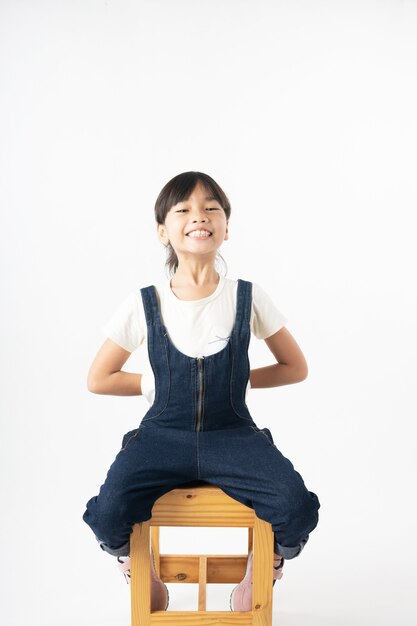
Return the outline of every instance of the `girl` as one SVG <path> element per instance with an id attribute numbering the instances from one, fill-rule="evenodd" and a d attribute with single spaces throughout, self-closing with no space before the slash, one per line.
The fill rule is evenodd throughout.
<path id="1" fill-rule="evenodd" d="M 153 503 L 165 493 L 184 483 L 210 483 L 219 486 L 226 494 L 253 509 L 259 517 L 271 523 L 274 533 L 274 580 L 281 578 L 284 560 L 298 556 L 318 522 L 319 499 L 313 492 L 308 491 L 300 475 L 276 447 L 269 428 L 258 428 L 249 412 L 245 399 L 249 388 L 271 387 L 299 382 L 307 377 L 307 363 L 295 340 L 285 327 L 286 320 L 260 286 L 248 281 L 227 279 L 214 269 L 218 249 L 229 236 L 230 203 L 220 186 L 207 174 L 192 171 L 177 175 L 164 186 L 156 200 L 155 213 L 158 236 L 168 251 L 167 265 L 172 278 L 156 287 L 152 285 L 130 294 L 103 328 L 107 338 L 93 361 L 88 376 L 88 389 L 95 393 L 117 395 L 145 395 L 150 407 L 137 428 L 124 435 L 121 447 L 98 494 L 88 501 L 83 519 L 91 528 L 102 549 L 117 558 L 128 583 L 129 574 L 129 540 L 133 524 L 150 519 Z M 252 610 L 252 554 L 250 550 L 245 578 L 231 593 L 230 610 Z M 276 359 L 276 364 L 253 370 L 249 367 L 248 349 L 251 333 L 264 340 Z M 133 350 L 146 342 L 149 365 L 143 375 L 120 370 Z M 152 569 L 151 610 L 167 609 L 169 600 L 167 588 Z"/>

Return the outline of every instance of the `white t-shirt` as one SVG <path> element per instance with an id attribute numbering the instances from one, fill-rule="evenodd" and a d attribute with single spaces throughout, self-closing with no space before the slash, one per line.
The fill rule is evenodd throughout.
<path id="1" fill-rule="evenodd" d="M 162 321 L 172 342 L 179 351 L 191 357 L 199 357 L 211 355 L 223 349 L 230 338 L 235 318 L 238 282 L 220 275 L 220 279 L 216 289 L 210 296 L 198 300 L 188 301 L 179 299 L 173 292 L 170 286 L 170 279 L 155 285 L 158 298 Z M 132 352 L 143 344 L 147 345 L 147 327 L 142 298 L 139 289 L 130 293 L 101 328 L 104 334 L 127 351 Z M 259 339 L 265 339 L 277 332 L 286 324 L 287 319 L 277 308 L 265 291 L 256 283 L 252 283 L 252 305 L 250 321 L 251 332 Z M 141 382 L 142 393 L 149 403 L 153 404 L 155 393 L 154 377 L 146 349 L 145 359 L 146 361 Z M 250 387 L 248 380 L 246 395 Z"/>

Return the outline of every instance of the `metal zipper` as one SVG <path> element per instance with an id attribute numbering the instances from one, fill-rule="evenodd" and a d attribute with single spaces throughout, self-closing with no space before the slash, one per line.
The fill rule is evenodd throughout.
<path id="1" fill-rule="evenodd" d="M 197 359 L 199 371 L 199 391 L 198 412 L 198 416 L 197 431 L 201 430 L 200 429 L 201 420 L 202 404 L 202 390 L 203 392 L 202 385 L 202 363 L 204 359 L 204 357 L 199 358 L 198 356 Z"/>

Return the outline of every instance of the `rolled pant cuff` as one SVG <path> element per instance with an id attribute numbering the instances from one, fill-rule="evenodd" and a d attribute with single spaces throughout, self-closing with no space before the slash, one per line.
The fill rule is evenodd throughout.
<path id="1" fill-rule="evenodd" d="M 98 541 L 100 546 L 102 550 L 108 553 L 113 556 L 129 556 L 130 550 L 130 541 L 127 542 L 121 546 L 116 548 L 112 548 L 108 546 L 103 542 L 96 535 L 96 540 Z"/>
<path id="2" fill-rule="evenodd" d="M 284 558 L 284 559 L 289 560 L 296 557 L 300 554 L 308 540 L 309 536 L 303 540 L 296 546 L 284 546 L 274 541 L 274 553 L 278 554 Z"/>

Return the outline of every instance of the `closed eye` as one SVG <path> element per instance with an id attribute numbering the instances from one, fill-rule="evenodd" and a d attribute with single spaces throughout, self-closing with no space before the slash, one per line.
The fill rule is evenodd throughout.
<path id="1" fill-rule="evenodd" d="M 210 207 L 206 210 L 212 210 L 217 211 L 215 210 L 219 211 L 220 209 L 216 207 Z M 188 211 L 188 209 L 183 208 L 185 209 L 180 209 L 175 212 Z"/>

